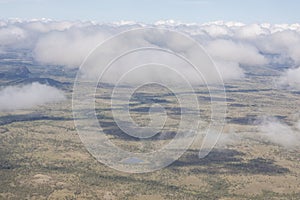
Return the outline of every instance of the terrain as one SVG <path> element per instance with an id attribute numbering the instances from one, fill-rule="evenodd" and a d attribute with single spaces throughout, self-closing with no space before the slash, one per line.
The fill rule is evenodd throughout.
<path id="1" fill-rule="evenodd" d="M 0 86 L 28 84 L 34 82 L 51 85 L 64 91 L 68 99 L 63 102 L 48 104 L 18 111 L 8 111 L 0 113 L 0 199 L 180 199 L 299 199 L 300 193 L 300 170 L 299 147 L 287 148 L 263 139 L 261 135 L 259 125 L 262 117 L 273 117 L 281 120 L 288 124 L 295 124 L 298 116 L 294 116 L 300 105 L 299 91 L 282 89 L 275 84 L 274 79 L 279 73 L 278 69 L 266 68 L 255 68 L 243 67 L 247 72 L 243 81 L 230 81 L 225 84 L 227 99 L 227 116 L 223 136 L 210 154 L 202 159 L 197 158 L 199 150 L 197 145 L 191 147 L 181 158 L 162 170 L 144 174 L 132 174 L 116 171 L 97 161 L 86 149 L 81 141 L 74 124 L 72 112 L 72 96 L 73 82 L 77 71 L 56 66 L 46 68 L 35 63 L 26 52 L 12 52 L 1 59 Z M 171 124 L 176 124 L 177 106 L 171 97 L 160 95 L 151 95 L 141 92 L 132 99 L 130 107 L 132 114 L 139 120 L 146 120 L 142 117 L 148 112 L 149 105 L 154 101 L 170 109 Z M 110 109 L 105 110 L 102 105 L 102 110 L 97 110 L 99 122 L 105 127 L 105 132 L 115 144 L 121 147 L 135 151 L 143 151 L 144 146 L 137 141 L 125 135 L 118 128 L 111 118 Z M 203 88 L 199 87 L 197 93 L 201 107 L 201 114 L 204 126 L 208 123 L 210 95 Z M 109 100 L 103 96 L 108 91 L 109 86 L 98 88 L 97 102 L 104 106 Z M 155 145 L 161 145 L 172 139 L 174 132 L 161 139 L 157 138 L 147 142 Z"/>

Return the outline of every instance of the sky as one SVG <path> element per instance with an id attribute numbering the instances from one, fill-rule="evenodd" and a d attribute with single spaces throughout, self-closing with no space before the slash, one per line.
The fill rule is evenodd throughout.
<path id="1" fill-rule="evenodd" d="M 91 20 L 99 22 L 111 22 L 124 20 L 148 23 L 152 23 L 161 20 L 167 20 L 172 19 L 178 21 L 189 23 L 191 22 L 202 23 L 221 20 L 226 21 L 237 21 L 245 23 L 262 23 L 266 22 L 271 23 L 296 23 L 300 22 L 300 1 L 296 0 L 0 0 L 0 19 L 20 18 L 24 19 L 43 18 L 47 18 L 57 20 L 82 20 L 87 21 Z"/>

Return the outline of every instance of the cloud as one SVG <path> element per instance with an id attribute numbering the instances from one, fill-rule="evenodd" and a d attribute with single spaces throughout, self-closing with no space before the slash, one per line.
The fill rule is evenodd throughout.
<path id="1" fill-rule="evenodd" d="M 288 148 L 292 148 L 300 145 L 300 133 L 299 124 L 300 122 L 296 123 L 294 127 L 288 125 L 279 121 L 278 119 L 274 118 L 270 118 L 263 120 L 260 129 L 263 137 L 267 140 L 278 145 Z"/>
<path id="2" fill-rule="evenodd" d="M 259 66 L 263 65 L 267 63 L 267 61 L 264 57 L 264 56 L 259 53 L 258 49 L 251 45 L 240 42 L 236 42 L 229 40 L 225 40 L 221 39 L 223 40 L 214 40 L 210 42 L 209 43 L 206 47 L 206 48 L 212 57 L 218 60 L 223 60 L 223 61 L 239 63 L 239 64 L 251 66 Z"/>
<path id="3" fill-rule="evenodd" d="M 41 105 L 48 103 L 52 103 L 61 101 L 65 99 L 63 92 L 53 87 L 48 86 L 37 83 L 33 83 L 29 85 L 19 86 L 9 86 L 1 89 L 0 92 L 0 111 L 11 111 L 15 110 L 32 108 L 36 106 Z"/>
<path id="4" fill-rule="evenodd" d="M 296 127 L 298 130 L 299 132 L 300 130 L 300 120 L 299 120 L 296 125 Z"/>
<path id="5" fill-rule="evenodd" d="M 246 25 L 241 27 L 235 31 L 235 34 L 237 38 L 248 40 L 252 40 L 257 38 L 261 36 L 268 35 L 270 35 L 270 29 L 268 29 L 266 25 L 262 24 L 249 24 L 251 25 Z"/>
<path id="6" fill-rule="evenodd" d="M 220 71 L 224 80 L 239 79 L 244 77 L 244 72 L 240 66 L 240 65 L 255 66 L 262 66 L 268 63 L 267 59 L 262 55 L 260 54 L 258 49 L 254 46 L 246 43 L 240 42 L 235 42 L 231 40 L 220 39 L 216 39 L 209 42 L 205 47 L 214 60 Z"/>
<path id="7" fill-rule="evenodd" d="M 40 37 L 35 46 L 34 51 L 34 56 L 37 61 L 43 63 L 43 64 L 60 65 L 73 68 L 80 66 L 86 56 L 98 45 L 106 39 L 110 35 L 105 31 L 100 31 L 85 29 L 74 28 L 64 31 L 54 31 Z"/>
<path id="8" fill-rule="evenodd" d="M 179 83 L 183 84 L 186 80 L 192 84 L 216 83 L 221 81 L 218 71 L 214 68 L 213 64 L 201 47 L 192 39 L 173 31 L 158 30 L 149 29 L 146 31 L 142 29 L 128 32 L 115 37 L 99 49 L 95 50 L 82 71 L 84 75 L 88 75 L 90 79 L 94 76 L 97 80 L 99 73 L 114 59 L 119 58 L 109 66 L 109 68 L 102 77 L 105 82 L 116 83 L 121 78 L 123 74 L 126 74 L 125 84 L 138 84 L 142 82 Z M 142 50 L 131 52 L 125 56 L 118 58 L 121 55 L 137 48 Z M 146 64 L 150 64 L 142 70 L 135 69 L 138 66 L 143 66 Z M 200 73 L 197 72 L 192 64 L 196 65 Z M 144 49 L 150 47 L 156 49 Z M 229 72 L 225 70 L 227 76 Z M 169 52 L 163 50 L 165 49 L 169 50 Z M 187 59 L 186 61 L 182 57 Z M 231 75 L 226 77 L 231 77 Z"/>
<path id="9" fill-rule="evenodd" d="M 290 69 L 285 72 L 284 75 L 280 78 L 279 83 L 284 86 L 287 86 L 293 89 L 299 89 L 300 91 L 300 67 L 299 67 L 295 69 Z"/>
<path id="10" fill-rule="evenodd" d="M 65 21 L 55 21 L 44 19 L 39 20 L 35 19 L 27 21 L 24 21 L 17 19 L 6 21 L 0 21 L 0 47 L 11 49 L 26 49 L 33 50 L 34 47 L 39 38 L 48 33 L 52 31 L 63 31 L 69 29 L 74 26 L 78 26 L 80 25 L 84 27 L 85 23 L 80 23 Z"/>
<path id="11" fill-rule="evenodd" d="M 203 26 L 203 30 L 209 35 L 214 38 L 218 38 L 226 36 L 232 36 L 233 34 L 232 30 L 230 30 L 230 28 L 225 25 L 217 25 L 213 24 L 211 25 L 207 25 Z"/>
<path id="12" fill-rule="evenodd" d="M 291 30 L 283 30 L 285 31 L 276 32 L 272 34 L 259 38 L 257 44 L 261 51 L 266 52 L 264 53 L 280 54 L 286 57 L 290 57 L 294 61 L 296 65 L 300 64 L 300 32 L 295 31 Z"/>
<path id="13" fill-rule="evenodd" d="M 206 137 L 206 142 L 209 144 L 214 144 L 217 140 L 216 146 L 214 147 L 223 148 L 227 146 L 234 145 L 235 145 L 241 142 L 244 136 L 242 133 L 236 133 L 233 131 L 229 132 L 231 133 L 224 133 L 220 134 L 212 132 L 209 132 Z"/>
<path id="14" fill-rule="evenodd" d="M 27 38 L 27 34 L 26 31 L 21 28 L 17 26 L 6 26 L 8 27 L 4 27 L 0 28 L 0 45 L 3 46 L 16 45 L 21 42 L 23 42 L 24 39 Z"/>
<path id="15" fill-rule="evenodd" d="M 241 67 L 244 66 L 261 66 L 272 65 L 272 67 L 284 66 L 293 69 L 300 64 L 300 24 L 244 24 L 237 22 L 227 22 L 219 21 L 202 24 L 177 22 L 173 20 L 162 21 L 152 24 L 146 24 L 131 22 L 121 22 L 100 24 L 95 22 L 67 21 L 57 21 L 46 19 L 23 20 L 15 19 L 13 20 L 0 20 L 0 49 L 28 49 L 33 52 L 33 59 L 43 65 L 58 65 L 67 67 L 76 68 L 80 66 L 84 59 L 97 45 L 116 33 L 135 28 L 148 27 L 154 27 L 165 28 L 182 32 L 192 37 L 205 47 L 214 60 L 218 67 L 224 80 L 239 79 L 244 77 L 244 72 Z M 153 37 L 151 41 L 159 46 L 162 39 Z M 179 40 L 175 40 L 174 45 L 181 45 Z M 287 74 L 291 74 L 292 72 L 287 71 Z M 284 74 L 285 77 L 290 75 Z"/>
<path id="16" fill-rule="evenodd" d="M 240 68 L 239 64 L 236 62 L 230 61 L 218 60 L 214 59 L 216 67 L 217 66 L 224 81 L 238 79 L 240 79 L 244 77 L 244 70 Z"/>
<path id="17" fill-rule="evenodd" d="M 58 65 L 69 67 L 78 67 L 82 63 L 84 59 L 95 47 L 114 33 L 130 29 L 133 25 L 132 21 L 129 25 L 117 23 L 99 28 L 99 25 L 81 27 L 77 25 L 62 31 L 52 31 L 41 36 L 37 42 L 34 49 L 34 58 L 39 62 L 43 64 Z M 227 39 L 210 38 L 205 37 L 198 40 L 200 43 L 204 43 L 205 47 L 212 56 L 224 80 L 238 79 L 243 77 L 244 73 L 240 66 L 241 65 L 262 65 L 267 63 L 267 61 L 253 45 L 241 42 L 237 42 Z M 231 23 L 228 25 L 214 25 L 196 26 L 197 32 L 205 35 L 205 31 L 217 37 L 233 35 L 233 30 L 230 30 L 230 26 L 238 25 L 239 26 L 242 24 L 236 23 L 237 24 Z M 147 41 L 147 39 L 142 37 L 145 43 L 150 43 L 163 48 L 162 38 L 152 36 L 152 41 Z M 178 23 L 166 21 L 166 22 L 155 23 L 155 26 L 173 26 L 177 28 L 182 26 L 185 27 L 182 23 Z M 184 31 L 193 36 L 195 29 L 195 25 L 187 25 L 192 28 L 187 28 Z M 184 47 L 180 40 L 173 40 L 174 46 Z M 123 41 L 124 45 L 131 45 L 130 43 L 142 42 L 141 41 L 134 41 Z M 96 74 L 94 69 L 91 69 L 85 72 L 90 75 Z M 208 76 L 204 77 L 210 82 L 217 78 Z M 148 76 L 141 75 L 137 77 L 149 78 L 150 77 L 158 77 L 156 76 L 150 76 L 148 72 Z M 203 72 L 207 74 L 210 70 L 202 69 Z M 141 60 L 142 56 L 134 59 Z M 162 72 L 157 74 L 167 74 Z M 164 39 L 168 40 L 171 38 L 166 38 Z M 117 69 L 115 73 L 119 73 Z M 180 71 L 184 68 L 182 67 Z"/>
<path id="18" fill-rule="evenodd" d="M 67 30 L 79 24 L 75 22 L 65 21 L 54 21 L 45 19 L 43 20 L 32 20 L 25 23 L 21 23 L 21 25 L 24 29 L 29 30 L 35 32 L 43 33 L 47 33 L 51 31 L 62 31 Z M 84 24 L 83 22 L 82 24 Z"/>

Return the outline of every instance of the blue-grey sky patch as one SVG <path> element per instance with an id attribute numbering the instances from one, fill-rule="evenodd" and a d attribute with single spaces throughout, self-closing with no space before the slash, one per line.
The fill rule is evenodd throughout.
<path id="1" fill-rule="evenodd" d="M 107 22 L 124 20 L 128 20 L 151 23 L 163 19 L 172 19 L 187 22 L 194 22 L 201 23 L 220 20 L 229 21 L 240 21 L 246 23 L 261 23 L 265 22 L 276 23 L 294 23 L 299 22 L 300 16 L 298 9 L 300 6 L 300 2 L 296 0 L 288 0 L 284 1 L 276 0 L 246 0 L 242 1 L 238 0 L 168 0 L 161 1 L 157 0 L 124 0 L 120 1 L 114 0 L 87 0 L 85 1 L 61 0 L 0 0 L 0 16 L 2 19 L 13 18 L 21 18 L 25 19 L 40 18 L 49 18 L 59 20 L 93 20 L 101 22 Z"/>

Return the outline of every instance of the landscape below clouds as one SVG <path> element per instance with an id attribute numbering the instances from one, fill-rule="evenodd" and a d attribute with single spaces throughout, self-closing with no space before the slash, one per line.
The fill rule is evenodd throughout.
<path id="1" fill-rule="evenodd" d="M 119 33 L 129 30 L 143 28 L 157 28 L 173 30 L 187 35 L 199 42 L 212 58 L 225 82 L 235 80 L 243 81 L 246 75 L 245 68 L 250 67 L 264 68 L 271 71 L 276 71 L 277 75 L 273 78 L 276 86 L 290 90 L 300 90 L 300 24 L 244 24 L 237 22 L 213 22 L 202 24 L 176 22 L 172 20 L 166 21 L 160 21 L 153 24 L 145 24 L 133 22 L 98 23 L 90 21 L 85 22 L 77 21 L 32 20 L 16 20 L 0 20 L 0 55 L 4 60 L 9 58 L 9 52 L 27 51 L 35 63 L 45 68 L 53 68 L 58 65 L 64 68 L 77 70 L 89 53 L 107 39 Z M 41 85 L 37 82 L 30 85 L 2 87 L 0 95 L 1 106 L 0 110 L 10 110 L 28 108 L 50 102 L 63 100 L 63 92 L 50 86 Z M 143 79 L 157 77 L 164 79 L 164 71 L 152 73 L 147 71 L 147 75 L 135 73 L 133 79 L 143 77 Z M 144 56 L 138 55 L 122 62 L 130 63 L 133 59 L 143 63 L 150 55 Z M 160 42 L 160 38 L 153 37 L 151 42 L 159 47 L 164 48 Z M 174 40 L 174 46 L 180 46 L 182 41 Z M 145 37 L 138 42 L 149 43 Z M 136 41 L 124 41 L 124 45 L 130 44 Z M 94 74 L 94 68 L 84 73 Z M 179 70 L 187 70 L 183 64 Z M 216 77 L 205 77 L 209 81 Z M 120 70 L 116 69 L 113 74 L 117 74 Z M 170 62 L 176 62 L 167 56 Z M 115 49 L 107 49 L 112 53 Z"/>
<path id="2" fill-rule="evenodd" d="M 0 177 L 4 180 L 0 190 L 0 199 L 189 199 L 298 199 L 300 192 L 300 165 L 299 158 L 300 136 L 300 24 L 244 24 L 237 22 L 213 22 L 202 24 L 177 22 L 172 20 L 146 24 L 125 21 L 110 23 L 44 20 L 0 20 Z M 106 142 L 89 146 L 91 142 L 103 141 L 104 136 L 121 149 L 139 154 L 156 152 L 179 136 L 178 146 L 189 139 L 192 143 L 181 157 L 164 169 L 155 172 L 142 174 L 129 174 L 111 169 L 102 162 L 89 150 L 108 146 Z M 137 45 L 154 47 L 153 49 L 172 49 L 191 57 L 204 58 L 199 55 L 194 41 L 198 42 L 212 59 L 219 73 L 213 73 L 212 65 L 203 66 L 199 71 L 204 72 L 207 85 L 200 82 L 189 64 L 172 53 L 147 50 L 135 51 L 114 61 L 99 82 L 91 87 L 91 78 L 76 90 L 78 78 L 93 77 L 98 79 L 99 68 L 106 64 L 102 59 L 111 58 Z M 108 161 L 110 155 L 122 165 L 157 163 L 152 160 L 129 155 L 123 158 L 119 152 L 99 149 L 98 153 Z M 130 122 L 135 122 L 139 127 L 154 124 L 156 134 L 148 138 L 136 138 Z M 100 54 L 90 53 L 102 43 L 125 31 L 133 33 L 115 43 L 108 42 Z M 180 36 L 173 34 L 165 35 L 160 32 L 135 31 L 143 28 L 156 28 L 178 32 Z M 220 74 L 224 80 L 225 95 L 215 82 Z M 185 80 L 195 84 L 192 89 L 186 88 L 181 75 L 186 75 Z M 196 137 L 184 137 L 190 128 L 195 128 Z M 133 93 L 126 81 L 139 84 Z M 123 84 L 116 91 L 114 85 L 122 78 Z M 157 132 L 157 124 L 152 119 L 165 123 Z M 171 73 L 165 63 L 180 73 Z M 185 41 L 181 34 L 193 39 Z M 167 84 L 176 82 L 174 89 Z M 142 65 L 141 70 L 130 71 Z M 163 80 L 161 86 L 155 81 Z M 141 82 L 152 83 L 141 86 Z M 89 68 L 82 68 L 86 62 Z M 90 54 L 93 59 L 85 59 Z M 168 161 L 171 156 L 164 156 Z M 83 138 L 92 135 L 88 140 Z"/>

